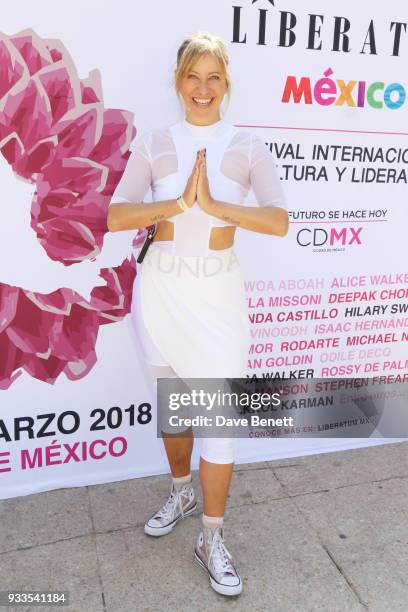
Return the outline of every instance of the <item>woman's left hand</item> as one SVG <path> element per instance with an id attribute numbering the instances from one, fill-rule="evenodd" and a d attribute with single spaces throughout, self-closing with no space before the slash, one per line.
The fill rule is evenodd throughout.
<path id="1" fill-rule="evenodd" d="M 206 153 L 204 148 L 199 154 L 199 175 L 197 185 L 197 202 L 201 209 L 208 213 L 213 203 L 213 200 L 210 191 L 208 179 L 207 175 L 206 160 Z"/>

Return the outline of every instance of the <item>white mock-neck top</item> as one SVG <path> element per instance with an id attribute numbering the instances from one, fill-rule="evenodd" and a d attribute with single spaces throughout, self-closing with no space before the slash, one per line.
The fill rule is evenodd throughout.
<path id="1" fill-rule="evenodd" d="M 194 125 L 184 119 L 166 129 L 151 131 L 136 139 L 130 148 L 132 152 L 124 172 L 110 203 L 122 202 L 141 203 L 151 188 L 152 201 L 157 202 L 177 198 L 182 194 L 195 163 L 197 151 L 206 147 L 207 173 L 211 195 L 215 199 L 226 203 L 242 205 L 252 187 L 258 206 L 287 207 L 275 165 L 274 157 L 261 139 L 253 134 L 237 128 L 222 119 L 210 125 Z M 211 228 L 232 225 L 202 211 L 197 202 L 188 210 L 167 219 L 174 223 L 174 241 L 159 241 L 155 244 L 177 255 L 210 255 L 215 252 L 208 248 Z M 248 207 L 255 204 L 247 202 Z"/>
<path id="2" fill-rule="evenodd" d="M 217 133 L 225 126 L 225 121 L 221 119 L 213 124 L 207 125 L 199 125 L 193 124 L 189 122 L 184 118 L 180 123 L 184 128 L 190 132 L 191 136 L 195 139 L 210 138 L 214 138 Z"/>

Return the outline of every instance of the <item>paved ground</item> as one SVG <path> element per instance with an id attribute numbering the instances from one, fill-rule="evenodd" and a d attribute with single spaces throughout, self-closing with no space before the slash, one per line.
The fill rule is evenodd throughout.
<path id="1" fill-rule="evenodd" d="M 408 612 L 408 441 L 375 447 L 236 466 L 226 514 L 225 541 L 235 557 L 244 583 L 244 591 L 239 597 L 227 599 L 213 592 L 202 569 L 193 560 L 193 544 L 200 527 L 200 514 L 187 518 L 170 535 L 155 539 L 146 536 L 142 529 L 145 519 L 164 502 L 170 489 L 169 476 L 156 476 L 103 485 L 53 491 L 0 502 L 0 589 L 64 589 L 70 591 L 71 605 L 64 608 L 13 607 L 8 610 L 66 610 L 78 612 L 158 612 L 164 610 L 179 612 L 233 611 L 316 612 Z M 198 474 L 194 471 L 193 479 L 198 486 Z"/>

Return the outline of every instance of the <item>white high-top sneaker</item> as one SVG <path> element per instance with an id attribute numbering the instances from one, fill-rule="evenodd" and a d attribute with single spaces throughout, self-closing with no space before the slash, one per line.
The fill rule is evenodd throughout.
<path id="1" fill-rule="evenodd" d="M 194 490 L 192 483 L 185 483 L 179 492 L 172 483 L 170 495 L 164 506 L 147 521 L 144 527 L 144 532 L 149 535 L 156 536 L 161 536 L 170 533 L 178 522 L 196 511 L 197 507 L 197 503 Z"/>
<path id="2" fill-rule="evenodd" d="M 218 593 L 225 595 L 239 595 L 242 591 L 242 581 L 233 563 L 232 557 L 225 545 L 223 537 L 223 527 L 217 527 L 214 531 L 204 526 L 198 537 L 195 549 L 195 558 L 202 568 L 206 570 L 209 576 L 211 587 Z"/>

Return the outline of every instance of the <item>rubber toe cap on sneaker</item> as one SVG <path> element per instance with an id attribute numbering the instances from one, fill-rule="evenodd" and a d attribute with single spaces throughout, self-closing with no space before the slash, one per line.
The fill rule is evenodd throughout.
<path id="1" fill-rule="evenodd" d="M 225 577 L 221 583 L 215 581 L 214 579 L 210 578 L 210 582 L 214 590 L 220 594 L 228 596 L 233 596 L 241 594 L 242 590 L 242 581 L 234 577 Z"/>
<path id="2" fill-rule="evenodd" d="M 147 535 L 156 536 L 160 536 L 165 535 L 171 532 L 174 527 L 176 523 L 175 522 L 171 524 L 164 526 L 159 523 L 156 519 L 150 519 L 144 526 L 144 531 Z"/>
<path id="3" fill-rule="evenodd" d="M 223 578 L 220 583 L 221 584 L 224 586 L 230 587 L 234 587 L 238 586 L 241 582 L 239 578 L 234 576 L 229 576 Z"/>
<path id="4" fill-rule="evenodd" d="M 163 526 L 158 519 L 157 519 L 152 518 L 147 521 L 146 525 L 151 528 L 155 529 L 155 528 L 159 529 L 164 527 Z"/>

